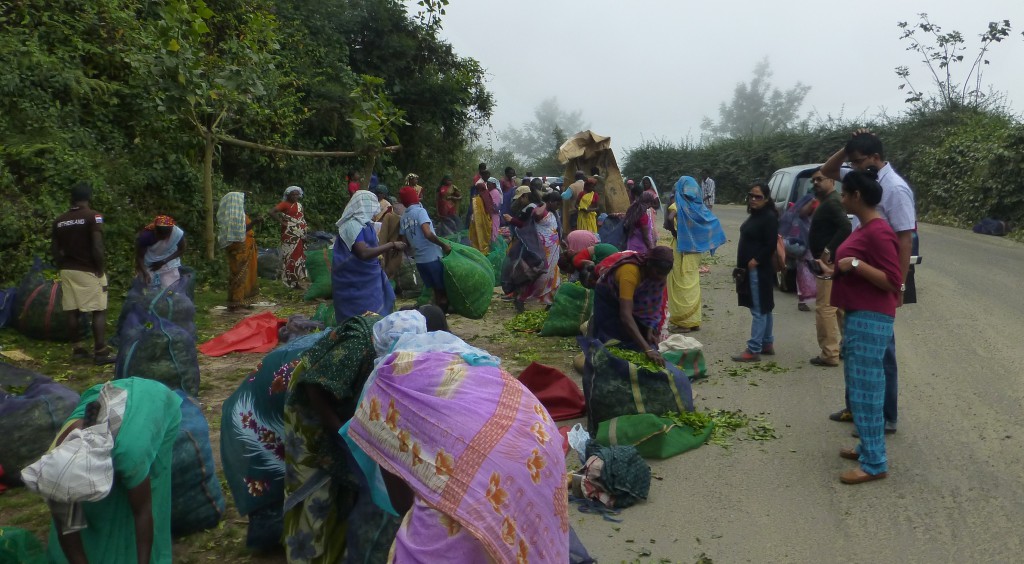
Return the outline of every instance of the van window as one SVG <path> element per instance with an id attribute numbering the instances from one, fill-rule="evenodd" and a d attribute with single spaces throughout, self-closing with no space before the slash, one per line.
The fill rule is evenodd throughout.
<path id="1" fill-rule="evenodd" d="M 777 171 L 771 178 L 768 184 L 770 193 L 773 200 L 777 201 L 779 200 L 781 185 L 782 187 L 782 178 L 785 174 Z"/>

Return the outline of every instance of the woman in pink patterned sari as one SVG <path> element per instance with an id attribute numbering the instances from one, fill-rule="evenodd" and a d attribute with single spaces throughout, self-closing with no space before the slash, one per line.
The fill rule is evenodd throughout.
<path id="1" fill-rule="evenodd" d="M 446 352 L 392 352 L 376 371 L 376 377 L 367 387 L 347 433 L 385 472 L 385 481 L 393 505 L 405 515 L 391 551 L 390 562 L 452 562 L 553 563 L 564 564 L 569 559 L 569 529 L 564 460 L 558 432 L 545 408 L 523 385 L 497 366 L 471 366 L 458 355 Z"/>

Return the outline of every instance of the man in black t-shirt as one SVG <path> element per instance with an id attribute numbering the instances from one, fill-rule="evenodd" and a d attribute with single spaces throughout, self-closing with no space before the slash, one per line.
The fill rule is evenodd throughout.
<path id="1" fill-rule="evenodd" d="M 826 263 L 831 263 L 838 247 L 851 233 L 851 223 L 840 203 L 840 195 L 835 189 L 835 182 L 823 174 L 820 168 L 813 173 L 811 180 L 815 196 L 819 203 L 812 216 L 808 239 L 810 251 L 814 259 L 820 259 Z M 817 278 L 815 317 L 817 339 L 820 349 L 819 355 L 809 360 L 814 366 L 833 367 L 839 366 L 842 315 L 836 308 L 830 305 L 831 279 Z"/>
<path id="2" fill-rule="evenodd" d="M 62 307 L 67 315 L 68 334 L 72 336 L 72 358 L 88 358 L 91 354 L 81 345 L 78 319 L 79 313 L 92 313 L 94 348 L 92 356 L 96 365 L 108 364 L 115 361 L 112 352 L 105 342 L 105 330 L 108 288 L 108 283 L 105 274 L 105 257 L 102 236 L 103 215 L 89 207 L 93 188 L 85 182 L 74 185 L 71 191 L 71 208 L 54 221 L 52 231 L 52 254 L 60 272 L 60 282 L 62 293 Z"/>

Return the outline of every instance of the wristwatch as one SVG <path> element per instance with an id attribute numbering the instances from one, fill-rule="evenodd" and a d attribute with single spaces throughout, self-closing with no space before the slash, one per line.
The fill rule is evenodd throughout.
<path id="1" fill-rule="evenodd" d="M 859 267 L 860 263 L 859 259 L 858 258 L 854 258 L 851 262 L 851 270 L 855 270 Z"/>

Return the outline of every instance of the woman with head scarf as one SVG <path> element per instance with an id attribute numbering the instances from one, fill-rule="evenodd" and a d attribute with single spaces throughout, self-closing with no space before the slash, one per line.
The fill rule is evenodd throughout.
<path id="1" fill-rule="evenodd" d="M 270 217 L 281 224 L 281 256 L 283 261 L 282 280 L 287 287 L 297 288 L 300 281 L 306 278 L 304 245 L 307 227 L 304 217 L 303 205 L 299 201 L 303 196 L 303 189 L 298 186 L 290 186 L 285 189 L 282 201 L 269 211 Z"/>
<path id="2" fill-rule="evenodd" d="M 183 230 L 177 226 L 173 218 L 165 215 L 159 215 L 138 234 L 136 241 L 136 271 L 146 284 L 156 288 L 166 289 L 180 278 L 181 257 L 187 249 Z"/>
<path id="3" fill-rule="evenodd" d="M 377 363 L 388 354 L 400 339 L 448 329 L 445 315 L 435 306 L 428 305 L 415 310 L 403 310 L 381 318 L 374 315 L 355 317 L 340 325 L 315 343 L 297 363 L 287 365 L 288 398 L 284 406 L 284 489 L 288 500 L 284 521 L 284 542 L 289 562 L 332 563 L 342 561 L 343 554 L 352 562 L 384 562 L 401 520 L 387 504 L 375 505 L 382 487 L 380 476 L 360 449 L 351 449 L 340 434 L 352 416 Z M 449 335 L 444 347 L 459 350 L 457 337 Z"/>
<path id="4" fill-rule="evenodd" d="M 577 229 L 586 230 L 597 233 L 598 229 L 597 218 L 597 213 L 599 209 L 598 200 L 598 195 L 595 189 L 598 181 L 593 177 L 589 177 L 584 180 L 583 190 L 576 199 L 577 219 Z"/>
<path id="5" fill-rule="evenodd" d="M 367 384 L 345 436 L 380 468 L 383 483 L 375 500 L 404 517 L 390 550 L 394 562 L 516 562 L 561 563 L 569 561 L 569 526 L 563 455 L 557 439 L 558 432 L 547 410 L 525 386 L 493 363 L 474 363 L 472 354 L 458 352 L 469 347 L 433 339 L 426 335 L 404 335 L 395 341 Z"/>
<path id="6" fill-rule="evenodd" d="M 681 176 L 674 188 L 674 201 L 669 207 L 664 226 L 673 234 L 674 262 L 668 281 L 669 311 L 670 330 L 684 333 L 699 330 L 702 318 L 702 302 L 700 284 L 700 260 L 704 253 L 713 251 L 727 241 L 719 220 L 703 205 L 700 187 L 696 180 L 689 176 Z"/>
<path id="7" fill-rule="evenodd" d="M 659 199 L 648 192 L 641 192 L 626 211 L 623 223 L 623 228 L 627 243 L 626 250 L 630 250 L 645 254 L 655 247 L 657 242 L 654 226 L 654 210 L 659 206 Z"/>
<path id="8" fill-rule="evenodd" d="M 230 192 L 221 198 L 217 213 L 218 235 L 218 245 L 226 251 L 229 267 L 228 292 L 228 309 L 232 311 L 242 307 L 250 307 L 259 292 L 257 270 L 258 252 L 253 233 L 253 226 L 260 222 L 261 218 L 251 220 L 245 212 L 245 195 L 241 192 Z"/>
<path id="9" fill-rule="evenodd" d="M 404 184 L 403 188 L 407 187 L 411 187 L 416 191 L 417 195 L 422 195 L 423 187 L 419 183 L 419 176 L 414 173 L 408 173 L 405 178 Z"/>
<path id="10" fill-rule="evenodd" d="M 598 281 L 595 289 L 594 312 L 590 327 L 590 336 L 604 342 L 615 340 L 623 342 L 620 346 L 643 352 L 653 361 L 663 365 L 664 361 L 657 350 L 665 318 L 666 280 L 673 267 L 673 252 L 668 247 L 658 246 L 645 256 L 631 251 L 623 251 L 604 260 L 595 271 Z"/>
<path id="11" fill-rule="evenodd" d="M 380 209 L 378 197 L 369 191 L 361 190 L 354 193 L 337 224 L 339 235 L 334 247 L 332 266 L 332 289 L 336 319 L 339 324 L 350 318 L 369 312 L 384 315 L 391 312 L 395 298 L 394 291 L 389 282 L 378 257 L 387 252 L 394 250 L 402 251 L 407 247 L 400 240 L 380 245 L 373 221 Z"/>
<path id="12" fill-rule="evenodd" d="M 96 385 L 82 393 L 81 400 L 68 418 L 54 443 L 61 446 L 72 432 L 89 434 L 99 428 L 113 436 L 112 449 L 106 453 L 112 465 L 113 484 L 108 494 L 99 500 L 79 502 L 73 514 L 67 504 L 50 503 L 54 523 L 50 526 L 47 563 L 86 562 L 102 563 L 147 561 L 160 564 L 172 562 L 171 516 L 172 510 L 172 461 L 181 418 L 181 398 L 161 383 L 140 377 L 130 377 Z M 120 426 L 115 431 L 107 431 L 107 423 Z M 89 457 L 78 457 L 83 461 L 97 462 Z M 68 489 L 82 485 L 68 483 Z"/>

